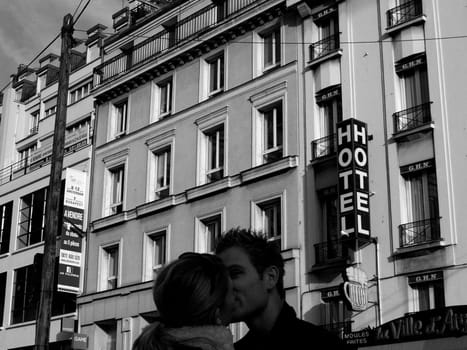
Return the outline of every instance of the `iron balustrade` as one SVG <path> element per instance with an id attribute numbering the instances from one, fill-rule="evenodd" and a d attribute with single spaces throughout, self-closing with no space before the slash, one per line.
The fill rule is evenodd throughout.
<path id="1" fill-rule="evenodd" d="M 36 161 L 34 159 L 34 152 L 33 154 L 22 159 L 0 170 L 0 185 L 10 182 L 17 178 L 33 171 L 37 169 L 50 162 L 50 156 L 45 159 L 42 158 Z M 93 128 L 89 127 L 89 131 L 85 138 L 79 138 L 75 139 L 73 143 L 65 145 L 65 155 L 76 151 L 91 144 L 92 140 Z M 38 149 L 35 151 L 39 151 L 42 149 Z"/>
<path id="2" fill-rule="evenodd" d="M 387 11 L 387 24 L 388 28 L 405 23 L 422 15 L 422 0 L 411 0 L 413 1 L 406 2 Z"/>
<path id="3" fill-rule="evenodd" d="M 331 53 L 339 49 L 340 45 L 339 38 L 339 34 L 337 33 L 321 40 L 310 45 L 310 60 L 312 61 L 326 55 Z"/>
<path id="4" fill-rule="evenodd" d="M 320 243 L 314 245 L 315 249 L 316 263 L 317 265 L 340 259 L 344 259 L 347 258 L 347 250 L 343 248 L 342 240 L 335 239 L 324 242 Z"/>
<path id="5" fill-rule="evenodd" d="M 420 105 L 409 108 L 405 110 L 400 111 L 393 114 L 394 132 L 397 133 L 410 130 L 416 128 L 425 124 L 431 122 L 431 108 L 430 110 L 431 101 Z"/>
<path id="6" fill-rule="evenodd" d="M 331 134 L 331 135 L 321 138 L 312 141 L 312 154 L 313 160 L 319 158 L 335 154 L 337 151 L 337 134 Z"/>
<path id="7" fill-rule="evenodd" d="M 112 58 L 95 68 L 94 73 L 94 86 L 98 86 L 158 56 L 162 54 L 170 48 L 211 29 L 222 21 L 226 20 L 259 0 L 226 0 L 219 3 L 209 5 L 188 17 L 174 24 L 172 27 L 165 29 L 122 53 Z"/>
<path id="8" fill-rule="evenodd" d="M 440 218 L 432 218 L 409 223 L 399 225 L 400 245 L 401 248 L 440 240 Z"/>
<path id="9" fill-rule="evenodd" d="M 342 322 L 335 322 L 327 324 L 321 325 L 321 327 L 333 333 L 337 334 L 341 334 L 342 332 L 346 333 L 350 333 L 352 330 L 352 321 L 344 321 Z"/>

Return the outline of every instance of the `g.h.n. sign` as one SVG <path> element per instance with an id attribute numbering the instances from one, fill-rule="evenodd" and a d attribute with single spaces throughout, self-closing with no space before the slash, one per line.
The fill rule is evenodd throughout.
<path id="1" fill-rule="evenodd" d="M 338 187 L 339 199 L 339 213 L 340 231 L 343 236 L 350 238 L 370 238 L 370 216 L 369 193 L 368 162 L 368 143 L 367 126 L 364 122 L 351 118 L 338 123 L 337 124 L 338 177 L 339 179 Z"/>

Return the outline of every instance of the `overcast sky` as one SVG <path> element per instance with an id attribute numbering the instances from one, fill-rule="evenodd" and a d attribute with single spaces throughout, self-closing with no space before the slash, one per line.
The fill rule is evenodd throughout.
<path id="1" fill-rule="evenodd" d="M 87 2 L 87 0 L 0 0 L 0 90 L 8 83 L 11 74 L 15 73 L 19 64 L 28 64 L 60 31 L 64 16 L 69 13 L 73 15 L 79 6 L 76 17 Z M 108 28 L 105 32 L 113 32 L 112 25 L 112 14 L 127 4 L 127 0 L 91 0 L 85 11 L 81 16 L 75 26 L 74 38 L 86 38 L 86 33 L 80 30 L 86 30 L 98 23 L 105 24 Z M 60 39 L 40 57 L 50 52 L 60 54 Z M 30 66 L 38 68 L 38 59 Z"/>

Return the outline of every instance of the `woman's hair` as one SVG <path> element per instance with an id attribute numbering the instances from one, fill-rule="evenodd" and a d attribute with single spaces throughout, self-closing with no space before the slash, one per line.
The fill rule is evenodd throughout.
<path id="1" fill-rule="evenodd" d="M 133 349 L 143 350 L 148 349 L 164 349 L 168 348 L 166 344 L 170 343 L 170 337 L 163 332 L 163 328 L 173 328 L 185 326 L 213 325 L 217 323 L 217 311 L 223 304 L 229 288 L 229 278 L 227 269 L 216 255 L 193 253 L 183 253 L 179 258 L 162 268 L 156 278 L 153 288 L 153 298 L 160 316 L 160 322 L 152 324 L 145 328 L 133 345 Z"/>

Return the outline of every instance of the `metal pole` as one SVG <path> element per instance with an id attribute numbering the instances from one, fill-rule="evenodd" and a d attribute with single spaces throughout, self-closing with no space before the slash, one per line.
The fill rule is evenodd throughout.
<path id="1" fill-rule="evenodd" d="M 49 350 L 49 341 L 50 323 L 54 285 L 55 264 L 56 250 L 56 241 L 57 233 L 62 229 L 58 225 L 60 198 L 62 175 L 66 121 L 67 100 L 70 66 L 70 51 L 72 47 L 73 19 L 72 14 L 68 14 L 64 17 L 61 33 L 62 40 L 61 51 L 57 103 L 57 109 L 54 132 L 53 148 L 51 162 L 51 169 L 49 186 L 47 194 L 47 207 L 45 220 L 44 241 L 44 255 L 42 264 L 41 287 L 39 306 L 36 325 L 35 344 L 35 350 Z"/>

